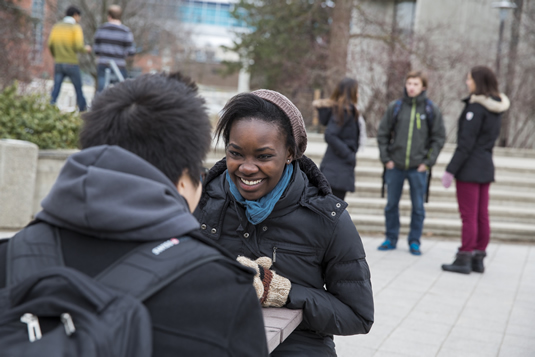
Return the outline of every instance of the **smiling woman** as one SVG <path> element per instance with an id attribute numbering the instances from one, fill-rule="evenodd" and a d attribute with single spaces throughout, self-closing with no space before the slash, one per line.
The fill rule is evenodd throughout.
<path id="1" fill-rule="evenodd" d="M 258 200 L 273 190 L 280 180 L 286 168 L 285 164 L 289 166 L 292 160 L 292 155 L 285 142 L 285 135 L 276 125 L 252 118 L 247 120 L 242 120 L 235 123 L 229 139 L 226 152 L 228 172 L 231 179 L 236 186 L 240 194 L 247 200 Z"/>
<path id="2" fill-rule="evenodd" d="M 216 135 L 225 141 L 226 157 L 215 165 L 207 175 L 201 200 L 195 214 L 205 235 L 221 244 L 237 257 L 239 262 L 254 269 L 257 273 L 254 285 L 260 302 L 265 307 L 284 307 L 303 310 L 303 322 L 287 339 L 272 352 L 271 356 L 336 356 L 333 339 L 333 334 L 346 335 L 367 333 L 373 323 L 373 297 L 370 281 L 370 274 L 361 240 L 346 210 L 347 204 L 333 195 L 327 181 L 314 163 L 303 155 L 307 142 L 304 122 L 300 112 L 286 97 L 274 91 L 260 90 L 234 96 L 226 105 L 216 130 Z"/>

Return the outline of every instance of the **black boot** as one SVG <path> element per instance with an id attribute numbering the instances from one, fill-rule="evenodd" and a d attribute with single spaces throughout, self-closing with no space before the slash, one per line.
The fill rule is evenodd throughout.
<path id="1" fill-rule="evenodd" d="M 483 260 L 486 256 L 486 252 L 484 251 L 474 250 L 472 257 L 471 263 L 472 271 L 480 273 L 484 273 L 484 267 Z"/>
<path id="2" fill-rule="evenodd" d="M 451 264 L 443 264 L 442 269 L 446 271 L 455 272 L 464 274 L 468 274 L 472 271 L 471 266 L 472 252 L 458 252 L 455 261 Z"/>

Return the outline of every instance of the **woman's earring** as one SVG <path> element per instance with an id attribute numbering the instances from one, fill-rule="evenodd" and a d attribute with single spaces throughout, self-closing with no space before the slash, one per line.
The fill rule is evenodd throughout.
<path id="1" fill-rule="evenodd" d="M 291 160 L 289 159 L 287 161 L 289 164 Z"/>

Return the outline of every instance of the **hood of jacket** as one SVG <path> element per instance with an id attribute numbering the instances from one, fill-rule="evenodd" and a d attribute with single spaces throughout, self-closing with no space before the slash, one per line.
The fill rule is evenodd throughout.
<path id="1" fill-rule="evenodd" d="M 506 95 L 502 93 L 500 96 L 500 100 L 497 100 L 490 96 L 472 94 L 469 98 L 469 103 L 476 103 L 480 104 L 488 110 L 488 111 L 496 113 L 500 113 L 504 112 L 509 109 L 510 105 L 510 101 Z"/>
<path id="2" fill-rule="evenodd" d="M 198 228 L 199 224 L 190 212 L 186 201 L 178 192 L 176 187 L 164 174 L 151 164 L 134 154 L 117 146 L 108 146 L 104 145 L 86 149 L 70 156 L 65 164 L 49 194 L 42 202 L 43 210 L 37 214 L 36 218 L 54 225 L 92 236 L 120 240 L 149 241 L 181 236 Z"/>

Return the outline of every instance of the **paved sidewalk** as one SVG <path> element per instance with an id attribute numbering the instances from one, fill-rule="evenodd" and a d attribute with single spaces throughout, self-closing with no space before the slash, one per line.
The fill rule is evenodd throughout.
<path id="1" fill-rule="evenodd" d="M 457 357 L 482 356 L 501 356 L 506 357 L 535 356 L 535 245 L 502 243 L 498 242 L 489 244 L 485 261 L 486 269 L 484 274 L 472 273 L 468 275 L 444 272 L 440 269 L 441 263 L 452 263 L 459 242 L 424 238 L 422 247 L 423 255 L 419 257 L 409 254 L 407 245 L 400 239 L 397 250 L 384 252 L 375 249 L 384 240 L 380 238 L 363 237 L 368 262 L 371 270 L 376 309 L 374 326 L 368 335 L 348 336 L 335 336 L 335 342 L 339 357 L 352 357 L 453 356 Z"/>

